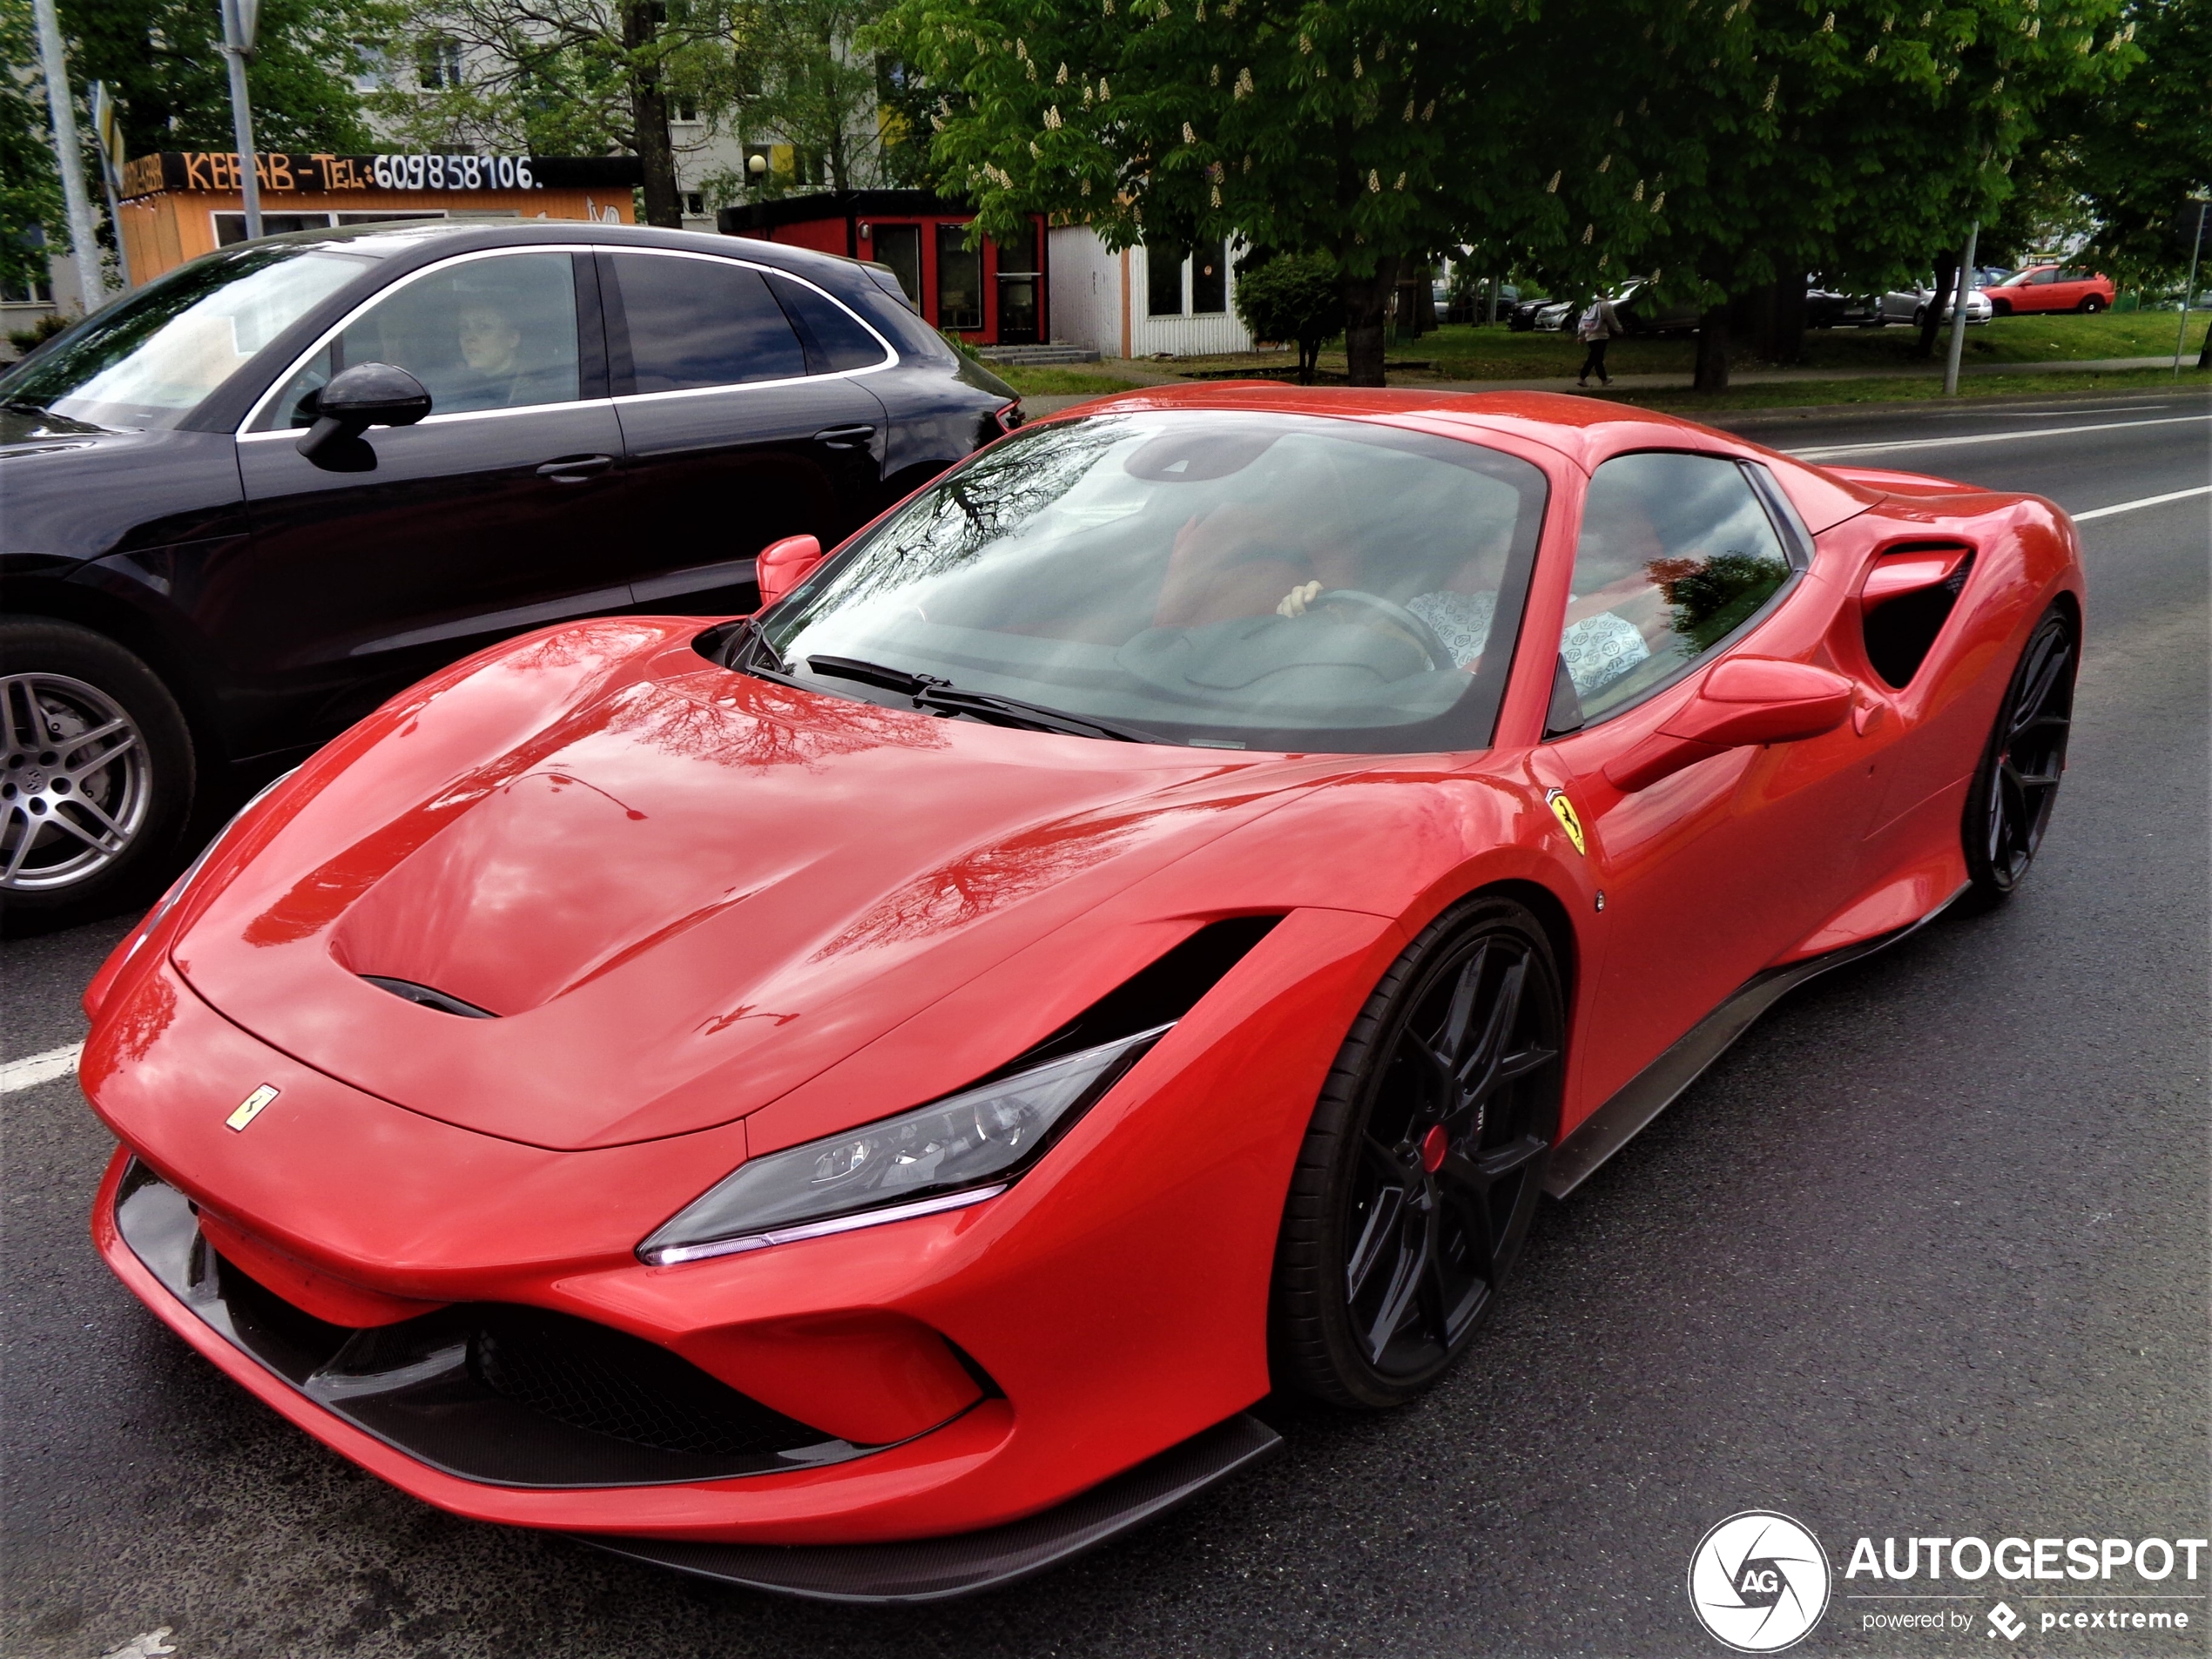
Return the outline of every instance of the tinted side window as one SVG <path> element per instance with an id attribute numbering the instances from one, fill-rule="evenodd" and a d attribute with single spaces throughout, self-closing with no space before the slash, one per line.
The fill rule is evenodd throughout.
<path id="1" fill-rule="evenodd" d="M 1561 653 L 1588 724 L 1641 701 L 1750 620 L 1790 578 L 1791 564 L 1770 516 L 1737 463 L 1722 457 L 1647 452 L 1618 457 L 1600 466 L 1588 490 Z"/>
<path id="2" fill-rule="evenodd" d="M 813 373 L 829 373 L 874 366 L 887 359 L 883 346 L 846 310 L 813 288 L 782 276 L 770 277 L 771 287 L 801 333 Z"/>
<path id="3" fill-rule="evenodd" d="M 627 333 L 636 393 L 658 393 L 803 376 L 807 369 L 799 341 L 759 272 L 718 260 L 621 253 L 612 259 Z"/>
<path id="4" fill-rule="evenodd" d="M 343 368 L 370 361 L 393 364 L 412 374 L 431 395 L 433 415 L 562 403 L 580 397 L 580 365 L 573 266 L 569 253 L 548 252 L 462 261 L 431 272 L 398 288 L 349 325 L 295 374 L 271 406 L 275 426 L 312 424 L 315 412 L 309 396 Z"/>

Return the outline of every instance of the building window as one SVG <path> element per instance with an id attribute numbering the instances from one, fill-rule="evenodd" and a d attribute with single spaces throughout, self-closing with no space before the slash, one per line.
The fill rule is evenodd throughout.
<path id="1" fill-rule="evenodd" d="M 1146 254 L 1147 273 L 1147 314 L 1150 316 L 1175 316 L 1184 314 L 1184 251 L 1178 248 L 1148 246 Z"/>
<path id="2" fill-rule="evenodd" d="M 693 191 L 682 192 L 682 210 L 685 215 L 690 217 L 704 217 L 706 212 L 703 192 Z"/>
<path id="3" fill-rule="evenodd" d="M 980 248 L 971 249 L 965 244 L 968 227 L 965 223 L 940 223 L 936 233 L 936 254 L 939 327 L 947 330 L 978 331 L 984 327 L 982 293 L 982 262 Z"/>
<path id="4" fill-rule="evenodd" d="M 424 90 L 448 90 L 462 85 L 462 48 L 459 41 L 445 37 L 431 37 L 417 44 L 416 57 L 419 84 Z"/>
<path id="5" fill-rule="evenodd" d="M 672 118 L 677 122 L 693 123 L 698 120 L 698 106 L 695 101 L 688 98 L 678 98 L 672 102 Z"/>
<path id="6" fill-rule="evenodd" d="M 1226 313 L 1227 307 L 1227 251 L 1225 242 L 1217 241 L 1199 245 L 1191 254 L 1191 311 L 1197 314 Z"/>

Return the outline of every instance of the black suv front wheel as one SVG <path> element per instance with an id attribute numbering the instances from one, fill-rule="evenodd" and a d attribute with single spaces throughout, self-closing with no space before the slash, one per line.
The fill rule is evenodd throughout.
<path id="1" fill-rule="evenodd" d="M 192 804 L 196 772 L 190 731 L 174 698 L 145 662 L 110 639 L 75 624 L 40 617 L 0 621 L 0 920 L 10 934 L 71 925 L 110 914 L 146 897 L 163 873 Z"/>

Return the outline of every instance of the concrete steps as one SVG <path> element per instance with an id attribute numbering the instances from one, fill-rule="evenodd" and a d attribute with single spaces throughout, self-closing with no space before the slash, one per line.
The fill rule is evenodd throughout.
<path id="1" fill-rule="evenodd" d="M 978 347 L 976 355 L 988 362 L 1028 367 L 1090 363 L 1099 361 L 1099 352 L 1060 341 L 1049 344 Z"/>

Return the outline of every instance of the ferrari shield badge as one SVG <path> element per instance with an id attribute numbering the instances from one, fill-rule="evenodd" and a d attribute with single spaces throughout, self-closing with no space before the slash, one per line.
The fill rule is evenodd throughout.
<path id="1" fill-rule="evenodd" d="M 1563 789 L 1555 787 L 1548 789 L 1546 799 L 1548 804 L 1579 855 L 1587 856 L 1585 835 L 1579 817 Z"/>
<path id="2" fill-rule="evenodd" d="M 266 1107 L 278 1097 L 280 1091 L 273 1086 L 263 1084 L 248 1095 L 226 1119 L 226 1126 L 234 1131 L 243 1131 Z"/>

